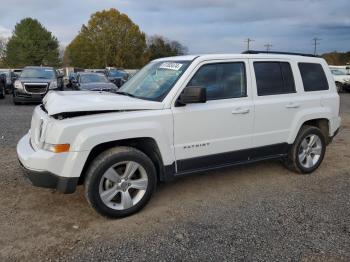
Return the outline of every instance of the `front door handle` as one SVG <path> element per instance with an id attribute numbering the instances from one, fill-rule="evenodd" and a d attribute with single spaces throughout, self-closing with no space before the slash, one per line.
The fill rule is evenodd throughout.
<path id="1" fill-rule="evenodd" d="M 300 106 L 300 104 L 296 103 L 290 103 L 285 106 L 287 108 L 299 108 Z"/>
<path id="2" fill-rule="evenodd" d="M 250 112 L 250 109 L 246 108 L 236 108 L 238 109 L 234 109 L 232 112 L 232 114 L 246 114 Z"/>

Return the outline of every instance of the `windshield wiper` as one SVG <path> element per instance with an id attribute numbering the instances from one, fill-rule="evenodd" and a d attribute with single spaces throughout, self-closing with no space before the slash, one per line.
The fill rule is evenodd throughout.
<path id="1" fill-rule="evenodd" d="M 117 91 L 116 94 L 124 95 L 127 96 L 134 97 L 135 99 L 136 96 L 132 94 L 122 91 Z"/>

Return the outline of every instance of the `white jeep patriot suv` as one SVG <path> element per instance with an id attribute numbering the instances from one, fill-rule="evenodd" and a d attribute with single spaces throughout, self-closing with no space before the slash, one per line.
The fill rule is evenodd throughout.
<path id="1" fill-rule="evenodd" d="M 200 171 L 269 159 L 279 158 L 293 171 L 304 174 L 313 172 L 322 162 L 326 148 L 340 127 L 339 98 L 333 77 L 325 61 L 320 58 L 300 55 L 252 53 L 247 54 L 193 55 L 158 59 L 149 63 L 119 89 L 119 93 L 81 91 L 51 92 L 46 95 L 42 104 L 36 107 L 33 114 L 30 131 L 18 142 L 17 151 L 19 160 L 31 182 L 36 186 L 54 188 L 65 193 L 73 193 L 78 184 L 84 184 L 86 197 L 91 206 L 102 215 L 109 217 L 124 217 L 136 212 L 146 205 L 155 189 L 158 181 L 167 181 L 179 176 Z"/>

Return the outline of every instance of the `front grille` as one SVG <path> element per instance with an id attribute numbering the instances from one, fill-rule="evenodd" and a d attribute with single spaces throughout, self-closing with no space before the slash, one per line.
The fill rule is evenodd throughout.
<path id="1" fill-rule="evenodd" d="M 47 83 L 24 83 L 24 85 L 26 92 L 34 94 L 41 94 L 46 93 L 48 85 Z"/>

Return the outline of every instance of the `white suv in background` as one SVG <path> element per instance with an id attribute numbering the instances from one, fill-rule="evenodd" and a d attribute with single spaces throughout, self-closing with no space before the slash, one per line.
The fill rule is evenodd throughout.
<path id="1" fill-rule="evenodd" d="M 348 74 L 347 73 L 345 69 L 339 69 L 331 68 L 331 72 L 333 75 L 335 83 L 337 87 L 338 92 L 345 91 L 345 90 L 348 91 L 350 90 L 350 75 Z"/>
<path id="2" fill-rule="evenodd" d="M 78 184 L 84 184 L 86 197 L 91 206 L 102 215 L 109 217 L 122 217 L 137 212 L 149 201 L 158 181 L 167 181 L 186 174 L 217 168 L 275 158 L 282 159 L 287 167 L 298 173 L 310 173 L 317 169 L 323 160 L 327 146 L 340 127 L 339 98 L 333 77 L 324 59 L 309 56 L 285 54 L 242 54 L 194 55 L 165 58 L 152 61 L 121 87 L 117 94 L 102 92 L 51 92 L 45 97 L 42 105 L 35 107 L 30 130 L 19 142 L 17 148 L 18 157 L 32 183 L 37 186 L 54 188 L 65 193 L 73 193 Z"/>

